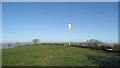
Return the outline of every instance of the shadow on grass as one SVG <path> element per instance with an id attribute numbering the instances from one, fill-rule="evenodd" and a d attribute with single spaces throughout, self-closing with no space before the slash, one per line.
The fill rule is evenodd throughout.
<path id="1" fill-rule="evenodd" d="M 119 67 L 120 60 L 108 58 L 96 57 L 91 57 L 93 56 L 87 58 L 89 58 L 89 62 L 90 60 L 91 62 L 99 65 L 100 66 L 115 66 Z"/>

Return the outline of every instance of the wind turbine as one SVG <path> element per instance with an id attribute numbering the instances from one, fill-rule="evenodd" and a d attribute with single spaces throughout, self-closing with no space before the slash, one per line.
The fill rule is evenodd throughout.
<path id="1" fill-rule="evenodd" d="M 70 30 L 72 26 L 72 24 L 68 24 L 68 35 L 69 47 L 70 45 Z"/>

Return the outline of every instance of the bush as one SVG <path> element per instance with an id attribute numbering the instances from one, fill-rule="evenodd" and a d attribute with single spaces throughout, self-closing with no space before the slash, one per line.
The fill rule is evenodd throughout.
<path id="1" fill-rule="evenodd" d="M 119 51 L 120 53 L 120 44 L 117 44 L 113 45 L 113 46 L 112 50 L 115 51 Z"/>

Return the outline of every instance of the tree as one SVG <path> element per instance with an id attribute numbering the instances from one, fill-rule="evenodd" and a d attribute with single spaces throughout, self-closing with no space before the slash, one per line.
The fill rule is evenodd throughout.
<path id="1" fill-rule="evenodd" d="M 12 44 L 10 43 L 8 43 L 8 47 L 11 48 Z"/>
<path id="2" fill-rule="evenodd" d="M 33 42 L 35 44 L 37 44 L 41 41 L 38 39 L 34 39 Z"/>
<path id="3" fill-rule="evenodd" d="M 16 45 L 19 46 L 22 44 L 19 42 L 17 42 Z"/>
<path id="4" fill-rule="evenodd" d="M 91 46 L 100 46 L 105 44 L 101 41 L 94 39 L 89 39 L 91 40 L 87 40 L 85 43 L 86 45 Z"/>
<path id="5" fill-rule="evenodd" d="M 103 42 L 95 39 L 89 39 L 91 40 L 87 40 L 85 43 L 87 46 L 88 44 L 88 47 L 95 49 L 105 50 L 108 49 L 113 48 L 108 44 Z"/>

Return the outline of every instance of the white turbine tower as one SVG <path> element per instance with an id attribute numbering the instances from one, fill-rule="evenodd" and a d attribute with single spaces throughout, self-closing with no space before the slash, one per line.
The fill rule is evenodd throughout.
<path id="1" fill-rule="evenodd" d="M 68 30 L 69 28 L 68 36 L 69 46 L 70 44 L 70 30 L 72 26 L 72 24 L 68 24 Z"/>

